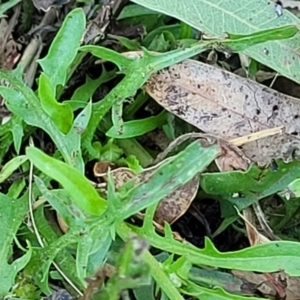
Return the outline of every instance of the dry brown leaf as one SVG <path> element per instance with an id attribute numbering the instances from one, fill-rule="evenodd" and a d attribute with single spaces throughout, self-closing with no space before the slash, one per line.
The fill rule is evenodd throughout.
<path id="1" fill-rule="evenodd" d="M 247 229 L 247 235 L 250 245 L 253 246 L 270 242 L 270 240 L 258 231 L 256 227 L 256 222 L 251 208 L 249 207 L 245 209 L 244 209 L 242 214 L 237 210 L 238 215 L 245 221 L 246 231 Z"/>
<path id="2" fill-rule="evenodd" d="M 163 70 L 151 76 L 145 87 L 146 91 L 163 107 L 206 133 L 212 134 L 228 140 L 264 130 L 284 126 L 283 134 L 270 136 L 242 145 L 243 152 L 253 161 L 263 165 L 268 164 L 271 159 L 283 158 L 287 162 L 294 157 L 300 159 L 300 103 L 298 99 L 284 95 L 248 79 L 242 78 L 231 73 L 193 60 L 187 60 Z"/>
<path id="3" fill-rule="evenodd" d="M 8 37 L 6 41 L 6 32 L 8 28 L 8 24 L 6 20 L 7 19 L 1 19 L 0 22 L 0 68 L 5 69 L 13 69 L 16 63 L 20 56 L 19 52 L 21 48 L 21 45 L 15 42 L 11 34 Z M 3 49 L 3 45 L 5 45 L 4 47 Z"/>
<path id="4" fill-rule="evenodd" d="M 154 221 L 160 225 L 163 225 L 165 221 L 171 224 L 176 221 L 179 217 L 183 215 L 189 207 L 196 195 L 198 190 L 199 184 L 199 176 L 195 176 L 194 178 L 184 185 L 180 187 L 159 202 L 154 217 Z M 155 171 L 160 165 L 159 164 L 152 167 L 145 169 L 141 174 L 136 174 L 128 168 L 123 167 L 111 171 L 111 176 L 112 174 L 114 180 L 115 186 L 117 190 L 126 182 L 130 180 L 134 180 L 134 184 L 138 184 L 148 180 Z M 106 175 L 103 179 L 107 180 Z"/>
<path id="5" fill-rule="evenodd" d="M 231 273 L 235 276 L 244 281 L 244 286 L 252 286 L 254 290 L 258 290 L 266 296 L 273 298 L 277 296 L 281 296 L 285 297 L 279 299 L 292 300 L 300 300 L 300 277 L 291 277 L 283 272 L 270 273 L 260 274 L 252 272 L 248 272 L 236 270 L 232 270 Z"/>

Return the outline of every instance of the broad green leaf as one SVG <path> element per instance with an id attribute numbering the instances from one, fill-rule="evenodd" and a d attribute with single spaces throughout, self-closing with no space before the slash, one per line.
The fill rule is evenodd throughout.
<path id="1" fill-rule="evenodd" d="M 20 118 L 24 120 L 29 125 L 37 127 L 42 129 L 50 135 L 50 136 L 68 164 L 73 165 L 83 173 L 84 167 L 83 161 L 81 156 L 80 137 L 73 128 L 66 136 L 60 131 L 48 115 L 44 111 L 42 108 L 39 100 L 35 94 L 24 82 L 14 75 L 15 73 L 8 71 L 0 70 L 0 77 L 6 80 L 13 88 L 11 88 L 0 86 L 0 93 L 5 100 L 5 103 L 8 109 L 14 113 L 19 118 L 17 119 L 13 117 L 12 120 L 20 122 Z"/>
<path id="2" fill-rule="evenodd" d="M 6 2 L 1 4 L 0 2 L 0 20 L 3 17 L 5 17 L 4 13 L 11 8 L 20 2 L 22 1 L 20 0 L 10 0 Z"/>
<path id="3" fill-rule="evenodd" d="M 59 103 L 55 98 L 55 94 L 52 89 L 50 80 L 45 73 L 42 73 L 39 78 L 38 94 L 40 99 L 42 108 L 52 120 L 62 133 L 67 134 L 72 126 L 73 118 L 73 113 L 72 109 L 70 105 L 66 103 Z"/>
<path id="4" fill-rule="evenodd" d="M 300 177 L 300 162 L 296 160 L 289 163 L 285 163 L 279 159 L 276 164 L 276 169 L 272 169 L 272 165 L 266 169 L 261 169 L 256 166 L 252 166 L 249 170 L 245 172 L 237 171 L 217 173 L 206 173 L 201 175 L 200 185 L 207 194 L 218 195 L 221 200 L 225 200 L 236 206 L 241 210 L 259 200 L 280 191 L 286 187 L 296 179 Z"/>
<path id="5" fill-rule="evenodd" d="M 48 176 L 54 179 L 60 183 L 65 189 L 69 193 L 76 205 L 82 209 L 82 211 L 86 212 L 92 215 L 99 215 L 103 213 L 106 209 L 107 204 L 105 200 L 99 196 L 96 190 L 92 186 L 90 182 L 76 169 L 68 165 L 45 154 L 40 150 L 36 148 L 32 147 L 26 147 L 26 154 L 32 163 L 40 170 Z"/>
<path id="6" fill-rule="evenodd" d="M 165 0 L 161 1 L 143 0 L 134 0 L 132 1 L 148 8 L 174 17 L 211 36 L 224 36 L 224 33 L 241 34 L 250 34 L 256 31 L 275 28 L 285 25 L 298 24 L 299 22 L 298 18 L 285 9 L 282 16 L 277 16 L 273 2 L 256 0 L 249 1 L 239 0 L 230 0 L 226 1 L 214 0 L 188 0 L 183 3 L 181 0 Z M 244 50 L 244 53 L 265 65 L 272 68 L 281 74 L 295 81 L 300 82 L 300 74 L 298 70 L 300 66 L 300 60 L 297 51 L 300 45 L 300 34 L 289 40 L 266 42 Z"/>
<path id="7" fill-rule="evenodd" d="M 67 72 L 70 65 L 75 58 L 84 32 L 86 23 L 85 18 L 84 12 L 81 8 L 77 8 L 72 10 L 65 18 L 63 23 L 61 27 L 53 41 L 51 45 L 48 53 L 46 57 L 38 61 L 39 62 L 43 70 L 50 80 L 51 82 L 53 93 L 58 85 L 65 86 L 67 77 Z"/>
<path id="8" fill-rule="evenodd" d="M 87 273 L 91 276 L 97 272 L 100 268 L 102 268 L 106 260 L 107 255 L 108 257 L 108 252 L 113 242 L 112 237 L 108 229 L 107 231 L 103 233 L 100 237 L 99 233 L 97 239 L 99 241 L 98 245 L 99 247 L 91 253 L 90 252 L 89 259 L 87 269 Z M 80 239 L 79 243 L 83 242 Z"/>
<path id="9" fill-rule="evenodd" d="M 25 198 L 18 199 L 14 199 L 0 193 L 0 211 L 1 219 L 0 242 L 0 261 L 1 269 L 0 292 L 0 298 L 7 296 L 9 291 L 13 287 L 15 278 L 19 271 L 24 268 L 29 261 L 31 256 L 31 250 L 28 250 L 26 254 L 15 260 L 11 263 L 7 263 L 12 256 L 12 246 L 13 240 L 16 235 L 20 225 L 21 225 L 26 214 L 28 210 L 28 203 Z"/>
<path id="10" fill-rule="evenodd" d="M 8 162 L 4 165 L 0 172 L 0 183 L 7 179 L 8 177 L 12 175 L 14 171 L 18 169 L 23 163 L 27 161 L 28 158 L 24 155 L 20 155 L 20 156 L 15 157 Z"/>
<path id="11" fill-rule="evenodd" d="M 154 294 L 155 296 L 154 285 L 154 281 L 152 281 L 151 284 L 143 286 L 133 289 L 134 297 L 135 295 L 136 300 L 142 300 L 146 299 L 151 300 L 155 300 Z"/>

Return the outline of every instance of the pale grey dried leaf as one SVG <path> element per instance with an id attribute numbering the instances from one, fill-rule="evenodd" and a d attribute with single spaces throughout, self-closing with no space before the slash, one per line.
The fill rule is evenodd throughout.
<path id="1" fill-rule="evenodd" d="M 242 78 L 224 70 L 193 60 L 187 60 L 163 70 L 153 75 L 145 85 L 146 91 L 161 105 L 169 111 L 208 134 L 216 135 L 226 140 L 243 136 L 263 130 L 283 126 L 285 133 L 271 136 L 243 145 L 242 150 L 251 160 L 260 164 L 268 164 L 271 159 L 283 158 L 287 162 L 294 157 L 300 159 L 300 103 L 298 99 L 277 92 L 251 80 Z"/>

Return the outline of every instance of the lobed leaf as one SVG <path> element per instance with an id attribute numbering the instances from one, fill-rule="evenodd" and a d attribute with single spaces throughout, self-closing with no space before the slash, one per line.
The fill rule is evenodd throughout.
<path id="1" fill-rule="evenodd" d="M 55 92 L 57 85 L 65 86 L 67 77 L 67 73 L 68 69 L 72 62 L 75 58 L 85 29 L 86 24 L 84 12 L 81 8 L 77 8 L 72 10 L 66 17 L 60 29 L 51 44 L 50 48 L 46 57 L 39 60 L 39 62 L 44 72 L 48 77 L 50 79 L 53 92 Z"/>

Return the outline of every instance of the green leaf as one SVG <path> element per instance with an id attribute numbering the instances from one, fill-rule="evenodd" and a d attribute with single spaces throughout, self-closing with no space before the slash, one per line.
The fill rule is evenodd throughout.
<path id="1" fill-rule="evenodd" d="M 105 200 L 99 196 L 96 190 L 92 186 L 88 180 L 76 169 L 43 153 L 43 152 L 33 147 L 26 147 L 26 154 L 32 163 L 40 170 L 48 176 L 58 181 L 65 189 L 70 195 L 77 206 L 83 211 L 92 215 L 101 215 L 106 209 L 107 204 Z"/>
<path id="2" fill-rule="evenodd" d="M 205 0 L 190 0 L 183 6 L 181 0 L 166 0 L 162 1 L 142 0 L 133 0 L 133 2 L 144 6 L 152 10 L 174 17 L 211 36 L 223 36 L 225 32 L 235 34 L 250 34 L 256 31 L 275 28 L 285 25 L 298 24 L 299 21 L 297 17 L 285 9 L 281 17 L 277 16 L 273 2 L 263 1 L 245 1 L 241 0 L 235 1 Z M 299 54 L 295 51 L 299 48 L 300 42 L 300 35 L 295 35 L 295 37 L 289 40 L 275 41 L 257 45 L 245 50 L 244 53 L 275 70 L 279 73 L 295 81 L 300 82 L 300 74 L 298 70 L 300 66 Z M 268 54 L 264 51 L 265 47 L 268 51 Z"/>
<path id="3" fill-rule="evenodd" d="M 166 162 L 156 169 L 151 177 L 137 186 L 129 190 L 125 197 L 126 200 L 120 201 L 120 203 L 113 203 L 113 198 L 111 202 L 116 206 L 112 208 L 116 211 L 111 212 L 118 221 L 123 220 L 155 203 L 167 196 L 177 188 L 185 184 L 206 168 L 217 156 L 220 150 L 219 146 L 215 144 L 205 147 L 198 141 L 196 141 L 191 144 L 183 151 L 176 155 L 171 160 Z M 113 195 L 108 194 L 108 199 Z"/>
<path id="4" fill-rule="evenodd" d="M 144 58 L 138 58 L 130 59 L 112 50 L 97 46 L 85 46 L 80 48 L 81 51 L 87 51 L 98 57 L 114 62 L 119 68 L 121 70 L 126 73 L 125 78 L 103 99 L 93 105 L 93 113 L 88 127 L 83 136 L 83 147 L 88 150 L 92 156 L 96 156 L 95 150 L 91 146 L 91 142 L 95 131 L 98 124 L 115 103 L 121 103 L 127 98 L 134 96 L 137 90 L 145 83 L 152 73 L 160 69 L 202 52 L 207 49 L 207 45 L 203 45 L 198 43 L 192 47 L 182 50 L 177 50 L 164 54 L 159 54 L 153 55 L 144 50 Z"/>
<path id="5" fill-rule="evenodd" d="M 100 295 L 98 299 L 104 299 L 105 296 L 112 300 L 116 300 L 120 298 L 120 293 L 122 290 L 135 288 L 144 285 L 148 285 L 151 281 L 149 269 L 149 265 L 145 263 L 143 259 L 144 253 L 147 251 L 148 245 L 146 242 L 135 236 L 126 243 L 123 249 L 121 249 L 119 256 L 116 262 L 116 271 L 108 281 L 105 286 L 104 290 L 101 290 Z"/>
<path id="6" fill-rule="evenodd" d="M 244 45 L 244 40 L 250 38 L 245 35 L 243 40 L 215 40 L 195 44 L 187 48 L 174 50 L 167 53 L 157 54 L 151 54 L 144 48 L 143 55 L 141 58 L 134 56 L 130 59 L 112 50 L 97 46 L 85 46 L 80 48 L 81 51 L 89 51 L 94 55 L 112 62 L 116 64 L 123 73 L 125 73 L 125 78 L 102 100 L 94 104 L 92 117 L 88 127 L 83 137 L 83 146 L 92 156 L 96 156 L 95 150 L 91 146 L 91 141 L 97 126 L 107 112 L 115 105 L 119 106 L 125 99 L 134 96 L 139 88 L 144 85 L 152 73 L 200 53 L 212 47 L 217 47 L 226 48 L 226 44 L 234 49 L 243 49 L 249 46 L 249 44 Z M 251 45 L 264 41 L 269 34 L 264 33 L 262 37 L 260 32 L 256 32 L 252 37 Z M 282 27 L 279 31 L 287 29 Z M 115 124 L 120 125 L 116 120 Z"/>
<path id="7" fill-rule="evenodd" d="M 70 195 L 67 191 L 62 189 L 56 190 L 49 190 L 44 183 L 41 178 L 35 176 L 35 182 L 39 190 L 43 196 L 51 206 L 56 212 L 56 213 L 60 215 L 69 227 L 74 227 L 77 225 L 84 227 L 83 221 L 87 218 L 78 207 L 74 205 L 74 201 Z"/>
<path id="8" fill-rule="evenodd" d="M 74 128 L 79 136 L 80 135 L 85 131 L 91 116 L 92 112 L 92 105 L 91 101 L 90 101 L 83 110 L 79 113 L 74 122 Z"/>
<path id="9" fill-rule="evenodd" d="M 109 161 L 116 162 L 120 157 L 123 153 L 123 150 L 115 144 L 114 143 L 113 139 L 111 139 L 102 147 L 101 152 L 100 160 L 105 161 Z"/>
<path id="10" fill-rule="evenodd" d="M 271 166 L 266 169 L 261 169 L 256 166 L 253 166 L 245 172 L 237 171 L 217 173 L 207 173 L 201 175 L 200 185 L 207 194 L 218 195 L 220 199 L 228 201 L 232 204 L 237 206 L 240 210 L 245 208 L 257 201 L 268 196 L 278 192 L 288 186 L 291 182 L 300 177 L 300 162 L 295 160 L 295 161 L 289 163 L 285 163 L 281 160 L 276 162 L 277 165 L 275 170 Z"/>
<path id="11" fill-rule="evenodd" d="M 288 191 L 290 192 L 293 197 L 298 198 L 300 197 L 300 179 L 296 179 L 287 186 Z M 284 191 L 283 190 L 282 195 L 284 195 Z"/>
<path id="12" fill-rule="evenodd" d="M 85 14 L 81 8 L 77 8 L 72 10 L 65 18 L 63 23 L 51 45 L 48 53 L 46 57 L 38 61 L 39 62 L 43 70 L 50 80 L 53 92 L 54 92 L 57 85 L 65 86 L 67 77 L 67 73 L 68 69 L 72 62 L 75 58 L 84 32 L 86 23 L 85 18 Z"/>
<path id="13" fill-rule="evenodd" d="M 116 71 L 114 70 L 107 72 L 103 65 L 102 68 L 102 72 L 100 77 L 96 79 L 91 79 L 88 75 L 86 78 L 86 82 L 75 90 L 74 94 L 72 96 L 71 100 L 79 100 L 84 102 L 88 102 L 92 97 L 98 87 L 116 77 Z"/>
<path id="14" fill-rule="evenodd" d="M 238 35 L 228 34 L 228 39 L 220 43 L 224 45 L 223 46 L 228 47 L 233 50 L 237 52 L 243 51 L 255 45 L 267 42 L 283 40 L 290 38 L 296 35 L 298 31 L 297 27 L 293 25 L 280 26 L 281 27 L 264 30 L 258 31 L 250 34 Z M 265 54 L 270 49 L 264 49 Z M 220 50 L 223 50 L 221 45 Z"/>
<path id="15" fill-rule="evenodd" d="M 142 15 L 146 15 L 157 14 L 157 12 L 151 10 L 139 5 L 131 4 L 133 5 L 126 5 L 121 12 L 117 19 L 120 20 L 128 18 L 137 17 Z"/>
<path id="16" fill-rule="evenodd" d="M 28 160 L 28 158 L 24 155 L 19 156 L 15 157 L 8 162 L 4 165 L 0 172 L 0 183 L 4 181 L 10 176 L 12 175 L 14 171 L 18 169 L 22 164 Z"/>
<path id="17" fill-rule="evenodd" d="M 0 4 L 0 19 L 6 16 L 7 15 L 4 15 L 5 12 L 20 2 L 22 1 L 20 0 L 10 0 L 4 3 Z"/>
<path id="18" fill-rule="evenodd" d="M 263 298 L 251 297 L 238 295 L 230 294 L 222 289 L 220 288 L 211 289 L 200 286 L 197 285 L 187 280 L 185 286 L 181 289 L 182 293 L 197 298 L 195 299 L 208 300 L 262 300 L 266 298 Z"/>
<path id="19" fill-rule="evenodd" d="M 80 239 L 77 246 L 76 259 L 76 263 L 77 275 L 84 285 L 86 276 L 92 276 L 104 265 L 107 253 L 107 252 L 112 241 L 109 229 L 103 226 L 103 227 L 92 230 L 87 234 L 83 235 Z M 93 261 L 98 265 L 91 265 L 90 256 L 96 252 L 99 256 L 96 261 Z M 100 251 L 106 251 L 103 253 Z M 95 257 L 92 258 L 95 260 Z"/>
<path id="20" fill-rule="evenodd" d="M 66 136 L 59 130 L 48 115 L 44 111 L 39 100 L 35 94 L 24 82 L 14 75 L 14 73 L 9 71 L 0 70 L 0 77 L 6 80 L 13 88 L 9 88 L 0 86 L 0 93 L 5 100 L 5 103 L 8 109 L 18 116 L 18 119 L 13 117 L 14 122 L 11 122 L 12 126 L 16 122 L 20 122 L 20 117 L 29 125 L 41 128 L 48 133 L 63 156 L 66 162 L 74 166 L 83 172 L 84 168 L 83 161 L 81 156 L 80 137 L 73 128 Z"/>
<path id="21" fill-rule="evenodd" d="M 185 244 L 173 239 L 171 228 L 167 233 L 165 227 L 165 236 L 163 237 L 157 234 L 152 225 L 152 229 L 147 228 L 147 230 L 131 226 L 133 232 L 146 239 L 154 247 L 164 251 L 173 253 L 175 255 L 184 256 L 191 263 L 199 266 L 204 265 L 228 269 L 234 269 L 246 271 L 263 272 L 275 272 L 284 269 L 285 272 L 291 276 L 300 276 L 300 270 L 299 266 L 300 262 L 300 258 L 298 254 L 300 250 L 300 243 L 287 241 L 275 241 L 246 248 L 242 250 L 229 252 L 219 252 L 208 238 L 205 239 L 205 249 L 200 249 L 190 244 Z M 129 235 L 131 231 L 123 223 L 117 228 L 118 234 Z"/>
<path id="22" fill-rule="evenodd" d="M 26 214 L 28 210 L 28 202 L 23 199 L 14 199 L 0 193 L 0 211 L 1 219 L 0 242 L 0 261 L 1 269 L 0 292 L 0 298 L 7 296 L 9 291 L 13 287 L 15 278 L 18 273 L 29 261 L 32 253 L 30 249 L 26 254 L 12 262 L 13 263 L 8 263 L 8 260 L 11 259 L 12 251 L 12 246 L 13 240 L 16 235 L 20 225 L 21 225 Z"/>
<path id="23" fill-rule="evenodd" d="M 41 103 L 43 109 L 53 121 L 62 133 L 67 134 L 72 126 L 73 118 L 73 112 L 71 106 L 66 103 L 58 103 L 56 99 L 55 100 L 55 95 L 51 86 L 51 82 L 45 73 L 42 73 L 39 78 L 39 82 L 38 93 Z"/>
<path id="24" fill-rule="evenodd" d="M 82 289 L 86 286 L 82 284 L 77 275 L 75 265 L 75 260 L 72 254 L 66 249 L 61 249 L 56 258 L 55 262 L 69 279 L 79 287 Z M 57 240 L 59 237 L 47 220 L 46 216 L 44 215 L 44 211 L 43 207 L 39 207 L 35 213 L 35 220 L 38 231 L 46 242 L 50 244 Z M 40 276 L 47 278 L 49 273 L 49 269 L 43 269 L 39 270 L 47 273 L 43 274 L 37 273 L 33 274 L 35 277 L 36 283 L 39 285 L 43 284 Z M 39 264 L 38 269 L 40 269 L 41 265 L 40 261 L 35 261 Z M 26 269 L 26 272 L 29 272 L 29 269 Z M 35 268 L 33 266 L 33 271 Z M 47 279 L 46 281 L 48 286 Z"/>
<path id="25" fill-rule="evenodd" d="M 22 121 L 18 117 L 19 122 L 16 122 L 14 126 L 11 129 L 11 130 L 13 137 L 14 147 L 17 153 L 19 154 L 22 142 L 22 137 L 23 139 L 24 133 L 22 123 Z"/>

